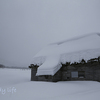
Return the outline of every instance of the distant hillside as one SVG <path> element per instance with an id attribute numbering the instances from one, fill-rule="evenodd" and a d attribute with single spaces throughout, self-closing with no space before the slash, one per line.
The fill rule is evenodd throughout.
<path id="1" fill-rule="evenodd" d="M 17 69 L 30 69 L 27 67 L 22 67 L 10 66 L 6 66 L 2 64 L 0 64 L 0 68 L 4 68 Z"/>
<path id="2" fill-rule="evenodd" d="M 1 64 L 0 63 L 0 68 L 5 68 L 5 66 Z"/>

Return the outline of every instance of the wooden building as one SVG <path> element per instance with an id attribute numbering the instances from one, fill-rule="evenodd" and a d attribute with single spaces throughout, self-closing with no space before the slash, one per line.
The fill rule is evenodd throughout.
<path id="1" fill-rule="evenodd" d="M 55 43 L 49 45 L 43 49 L 38 53 L 34 56 L 33 61 L 33 63 L 29 66 L 31 69 L 31 81 L 49 81 L 54 82 L 58 81 L 83 80 L 89 80 L 100 81 L 100 33 L 92 33 L 94 34 L 90 34 L 83 36 L 67 40 Z"/>
<path id="2" fill-rule="evenodd" d="M 87 80 L 100 81 L 100 57 L 93 59 L 91 59 L 86 62 L 83 60 L 79 63 L 75 63 L 77 62 L 71 64 L 67 62 L 66 64 L 62 64 L 62 66 L 53 76 L 51 75 L 44 75 L 36 76 L 38 66 L 32 64 L 28 67 L 31 68 L 31 81 L 47 81 L 51 82 L 64 81 L 79 80 Z"/>

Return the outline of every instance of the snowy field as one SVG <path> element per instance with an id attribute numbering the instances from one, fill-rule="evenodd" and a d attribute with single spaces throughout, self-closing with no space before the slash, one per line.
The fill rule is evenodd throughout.
<path id="1" fill-rule="evenodd" d="M 53 83 L 51 82 L 42 82 L 30 81 L 31 74 L 31 70 L 12 69 L 0 69 L 0 100 L 100 100 L 100 84 L 99 82 L 91 81 L 69 81 Z"/>

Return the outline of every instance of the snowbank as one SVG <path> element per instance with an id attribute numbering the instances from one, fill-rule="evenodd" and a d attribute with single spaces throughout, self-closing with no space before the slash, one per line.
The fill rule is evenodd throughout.
<path id="1" fill-rule="evenodd" d="M 49 82 L 40 82 L 30 81 L 30 76 L 31 70 L 27 70 L 11 69 L 0 69 L 0 100 L 100 100 L 100 84 L 99 82 L 87 81 L 64 81 L 55 83 Z M 9 88 L 9 92 L 8 90 Z"/>
<path id="2" fill-rule="evenodd" d="M 92 58 L 96 58 L 96 57 L 100 56 L 100 34 L 98 33 L 94 33 L 96 34 L 91 34 L 76 38 L 68 40 L 62 41 L 63 42 L 54 43 L 49 45 L 43 49 L 37 54 L 35 55 L 33 60 L 33 64 L 35 64 L 39 65 L 38 72 L 37 70 L 37 75 L 46 75 L 50 74 L 52 75 L 56 73 L 59 69 L 62 66 L 59 66 L 60 63 L 63 62 L 61 63 L 72 62 L 78 62 L 83 59 L 88 60 Z"/>

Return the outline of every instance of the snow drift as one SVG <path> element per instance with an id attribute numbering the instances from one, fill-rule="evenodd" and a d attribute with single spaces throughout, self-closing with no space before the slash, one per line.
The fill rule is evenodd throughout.
<path id="1" fill-rule="evenodd" d="M 37 71 L 37 75 L 54 75 L 61 67 L 60 63 L 73 62 L 80 62 L 80 60 L 85 59 L 86 61 L 92 58 L 96 58 L 96 57 L 100 56 L 100 33 L 95 33 L 87 35 L 84 36 L 71 39 L 55 43 L 49 45 L 43 49 L 37 54 L 34 56 L 33 63 L 34 65 L 38 65 L 39 67 Z"/>
<path id="2" fill-rule="evenodd" d="M 86 81 L 63 81 L 54 83 L 52 82 L 46 82 L 30 81 L 30 76 L 31 70 L 12 69 L 11 69 L 0 69 L 0 100 L 100 100 L 100 82 Z M 16 89 L 15 93 L 14 91 L 14 89 Z M 9 90 L 9 91 L 7 90 L 8 88 Z M 12 88 L 13 90 L 11 90 Z"/>

